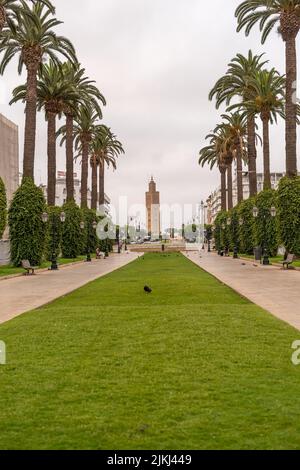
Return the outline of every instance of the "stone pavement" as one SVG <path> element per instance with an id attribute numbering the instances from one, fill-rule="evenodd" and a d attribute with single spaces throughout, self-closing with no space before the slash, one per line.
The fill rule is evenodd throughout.
<path id="1" fill-rule="evenodd" d="M 224 283 L 232 288 L 248 299 L 271 313 L 275 316 L 300 330 L 300 272 L 291 270 L 285 271 L 279 267 L 258 265 L 253 261 L 235 260 L 231 258 L 223 258 L 214 253 L 202 252 L 190 252 L 185 255 L 192 261 Z"/>
<path id="2" fill-rule="evenodd" d="M 49 271 L 39 272 L 34 276 L 25 276 L 4 280 L 0 282 L 0 323 L 3 323 L 21 314 L 39 307 L 73 291 L 86 284 L 115 270 L 123 266 L 136 259 L 139 255 L 135 253 L 112 254 L 108 259 L 102 260 L 94 260 L 90 263 L 81 263 L 71 266 L 66 266 L 61 270 L 54 272 Z"/>

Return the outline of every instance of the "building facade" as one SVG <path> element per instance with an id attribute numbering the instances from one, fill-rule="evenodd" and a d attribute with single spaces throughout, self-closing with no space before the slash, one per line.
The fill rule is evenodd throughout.
<path id="1" fill-rule="evenodd" d="M 207 200 L 207 205 L 209 209 L 209 218 L 212 224 L 216 218 L 216 217 L 221 210 L 221 188 L 220 186 L 212 192 Z M 244 200 L 248 199 L 250 195 L 249 186 L 249 181 L 248 172 L 243 172 L 243 198 Z M 271 173 L 271 185 L 272 189 L 278 189 L 279 182 L 286 174 L 282 172 L 277 172 L 275 173 Z M 264 178 L 264 173 L 257 173 L 257 187 L 258 193 L 263 190 Z M 237 180 L 236 175 L 233 181 L 233 205 L 236 206 L 237 204 Z"/>
<path id="2" fill-rule="evenodd" d="M 6 188 L 8 201 L 11 201 L 13 194 L 19 186 L 19 153 L 18 130 L 18 126 L 0 114 L 0 176 L 3 180 Z"/>
<path id="3" fill-rule="evenodd" d="M 152 176 L 149 186 L 149 190 L 146 193 L 146 200 L 147 222 L 147 228 L 149 236 L 153 239 L 159 239 L 161 232 L 160 208 L 160 193 L 157 191 L 155 182 Z"/>
<path id="4" fill-rule="evenodd" d="M 67 193 L 65 172 L 61 171 L 58 171 L 56 182 L 56 206 L 60 207 L 64 205 L 66 202 Z M 74 198 L 77 205 L 80 206 L 81 202 L 81 182 L 76 173 L 74 173 Z M 108 216 L 110 209 L 110 200 L 105 193 L 105 211 Z M 88 192 L 87 196 L 88 202 L 88 207 L 91 208 L 92 191 L 88 188 Z M 44 185 L 42 187 L 44 193 L 46 199 L 47 197 L 47 187 Z"/>
<path id="5" fill-rule="evenodd" d="M 248 199 L 250 195 L 249 182 L 248 172 L 243 172 L 243 197 L 244 199 Z M 277 190 L 280 181 L 285 175 L 285 173 L 281 172 L 282 173 L 278 172 L 279 173 L 271 173 L 271 188 Z M 263 173 L 258 173 L 257 176 L 257 190 L 259 194 L 263 189 L 264 181 L 264 177 Z M 233 202 L 234 206 L 237 205 L 237 180 L 236 175 L 233 181 Z"/>
<path id="6" fill-rule="evenodd" d="M 14 193 L 17 189 L 19 184 L 19 154 L 18 131 L 18 126 L 0 114 L 0 175 L 5 185 L 8 203 L 11 201 Z M 4 232 L 3 238 L 0 242 L 0 265 L 7 265 L 10 261 L 10 244 L 8 238 L 8 227 Z"/>

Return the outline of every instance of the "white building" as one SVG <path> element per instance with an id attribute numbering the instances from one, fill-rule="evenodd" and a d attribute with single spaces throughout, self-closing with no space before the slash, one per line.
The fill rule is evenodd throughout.
<path id="1" fill-rule="evenodd" d="M 221 210 L 221 188 L 220 186 L 212 192 L 207 200 L 207 204 L 209 201 L 209 217 L 212 223 L 214 222 L 217 215 Z M 250 195 L 249 188 L 249 183 L 248 172 L 244 171 L 243 174 L 243 196 L 244 200 L 248 199 Z M 271 185 L 272 189 L 278 189 L 279 182 L 286 174 L 277 172 L 275 173 L 271 173 Z M 264 177 L 263 173 L 257 173 L 257 187 L 258 193 L 262 191 L 264 182 Z M 237 178 L 235 177 L 233 181 L 233 205 L 236 206 L 237 204 Z"/>
<path id="2" fill-rule="evenodd" d="M 59 207 L 63 206 L 66 202 L 67 193 L 65 172 L 59 171 L 56 182 L 56 201 L 55 205 Z M 77 205 L 80 206 L 81 202 L 81 182 L 76 173 L 74 175 L 74 198 Z M 107 215 L 110 211 L 110 201 L 109 197 L 105 193 L 105 208 Z M 90 209 L 91 205 L 92 193 L 89 187 L 87 193 L 88 206 Z M 43 190 L 46 199 L 47 197 L 47 186 L 45 185 L 40 186 Z"/>
<path id="3" fill-rule="evenodd" d="M 244 171 L 246 172 L 243 172 L 243 197 L 244 199 L 248 199 L 250 195 L 249 187 L 249 183 L 248 172 Z M 271 188 L 276 190 L 278 187 L 280 181 L 285 175 L 285 173 L 271 173 Z M 257 190 L 259 194 L 263 189 L 264 181 L 264 177 L 263 173 L 258 173 L 257 176 Z M 233 181 L 233 206 L 237 205 L 237 178 L 235 177 Z"/>
<path id="4" fill-rule="evenodd" d="M 19 182 L 19 160 L 18 137 L 18 126 L 0 114 L 0 175 L 5 185 L 8 204 L 10 202 L 15 191 L 17 190 Z M 3 240 L 0 240 L 0 265 L 7 265 L 10 261 L 10 247 L 8 237 L 8 228 L 6 228 L 3 236 Z"/>
<path id="5" fill-rule="evenodd" d="M 18 126 L 0 114 L 0 176 L 3 180 L 6 188 L 8 202 L 10 201 L 19 184 L 19 160 L 18 137 Z"/>

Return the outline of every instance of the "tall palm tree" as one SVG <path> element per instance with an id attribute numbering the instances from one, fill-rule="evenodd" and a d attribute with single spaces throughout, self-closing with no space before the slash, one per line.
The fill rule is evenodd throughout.
<path id="1" fill-rule="evenodd" d="M 21 7 L 18 0 L 0 0 L 0 33 L 6 24 L 10 27 L 14 28 L 14 25 L 12 20 L 15 14 L 18 12 Z M 37 0 L 41 3 L 46 5 L 54 14 L 55 10 L 53 6 L 49 0 Z M 34 3 L 35 0 L 30 0 Z"/>
<path id="2" fill-rule="evenodd" d="M 227 142 L 228 137 L 223 129 L 219 125 L 213 132 L 206 136 L 206 140 L 209 140 L 209 144 L 201 149 L 199 153 L 200 154 L 199 163 L 202 167 L 206 164 L 209 164 L 211 169 L 216 165 L 218 166 L 221 177 L 221 209 L 225 211 L 229 208 L 227 204 L 226 187 L 226 172 L 231 165 L 233 158 L 232 153 L 228 147 Z M 229 187 L 230 185 L 232 175 L 229 168 L 228 177 Z M 232 191 L 229 195 L 229 206 L 231 206 Z"/>
<path id="3" fill-rule="evenodd" d="M 117 140 L 115 135 L 110 132 L 110 129 L 109 131 L 102 141 L 102 152 L 100 153 L 99 172 L 99 206 L 102 207 L 105 205 L 105 166 L 109 167 L 111 166 L 116 170 L 116 166 L 115 164 L 116 160 L 120 155 L 125 153 L 122 144 Z"/>
<path id="4" fill-rule="evenodd" d="M 91 145 L 92 150 L 91 153 L 96 155 L 97 157 L 99 168 L 99 204 L 100 208 L 104 206 L 105 202 L 105 190 L 104 186 L 105 170 L 105 165 L 111 166 L 116 170 L 116 159 L 122 154 L 124 154 L 124 150 L 122 145 L 120 141 L 118 141 L 116 137 L 106 125 L 100 125 L 95 128 L 95 138 Z M 93 195 L 92 198 L 93 201 Z M 96 204 L 97 207 L 97 201 Z"/>
<path id="5" fill-rule="evenodd" d="M 91 104 L 100 117 L 102 117 L 102 113 L 100 104 L 105 105 L 106 103 L 105 98 L 94 84 L 95 82 L 85 76 L 85 69 L 82 68 L 78 62 L 75 66 L 72 63 L 68 62 L 63 65 L 63 72 L 65 79 L 77 92 L 81 98 L 81 104 Z M 74 174 L 74 120 L 76 113 L 73 107 L 66 104 L 64 107 L 64 113 L 66 117 L 65 136 L 66 134 L 66 175 L 67 197 L 67 201 L 74 200 L 74 182 L 73 178 Z"/>
<path id="6" fill-rule="evenodd" d="M 216 105 L 218 109 L 222 103 L 226 103 L 227 107 L 231 103 L 234 98 L 239 98 L 243 101 L 248 101 L 251 99 L 253 92 L 252 86 L 248 85 L 250 80 L 256 71 L 262 69 L 266 62 L 261 59 L 263 55 L 254 55 L 250 50 L 247 57 L 239 54 L 229 63 L 227 73 L 219 79 L 209 94 L 210 101 L 216 96 Z M 250 196 L 254 196 L 257 192 L 256 149 L 255 126 L 255 116 L 251 115 L 247 119 L 247 145 L 249 178 Z"/>
<path id="7" fill-rule="evenodd" d="M 81 158 L 81 208 L 88 208 L 88 170 L 89 158 L 90 144 L 94 137 L 96 123 L 99 117 L 98 113 L 94 110 L 92 106 L 86 105 L 81 105 L 75 117 L 74 131 L 75 145 L 75 149 L 77 149 Z M 94 164 L 92 159 L 92 169 Z M 97 172 L 96 174 L 96 181 L 97 179 Z"/>
<path id="8" fill-rule="evenodd" d="M 42 64 L 39 70 L 39 75 L 37 85 L 37 104 L 38 110 L 44 109 L 48 130 L 47 147 L 48 165 L 47 202 L 49 206 L 54 206 L 56 199 L 56 118 L 61 115 L 65 105 L 71 106 L 80 101 L 76 92 L 64 78 L 61 68 L 56 65 L 51 59 L 48 64 Z M 26 85 L 22 85 L 13 90 L 13 98 L 10 103 L 11 104 L 20 100 L 25 102 L 26 98 Z"/>
<path id="9" fill-rule="evenodd" d="M 92 178 L 91 176 L 92 184 L 92 188 L 91 205 L 91 209 L 97 210 L 98 187 L 98 175 L 97 175 L 99 163 L 99 159 L 96 153 L 93 152 L 90 157 L 90 163 L 92 170 Z"/>
<path id="10" fill-rule="evenodd" d="M 296 89 L 297 77 L 296 38 L 299 32 L 300 26 L 300 0 L 247 0 L 242 2 L 236 11 L 236 15 L 238 22 L 238 31 L 245 29 L 248 36 L 253 26 L 258 23 L 262 34 L 262 43 L 264 43 L 272 30 L 278 24 L 280 33 L 285 44 L 286 54 L 286 90 L 285 94 L 286 104 L 286 172 L 289 177 L 297 176 L 297 104 L 294 97 Z"/>
<path id="11" fill-rule="evenodd" d="M 239 204 L 243 199 L 243 161 L 247 161 L 247 118 L 245 113 L 241 113 L 236 111 L 236 112 L 229 114 L 224 114 L 221 116 L 223 120 L 222 126 L 226 129 L 226 132 L 228 136 L 234 157 L 236 161 L 237 179 L 237 200 Z"/>
<path id="12" fill-rule="evenodd" d="M 285 119 L 285 112 L 284 114 L 285 104 L 284 96 L 285 94 L 285 77 L 281 76 L 274 68 L 269 71 L 267 70 L 261 70 L 256 72 L 250 82 L 254 92 L 252 99 L 243 103 L 243 107 L 249 115 L 254 115 L 259 114 L 262 120 L 263 132 L 263 151 L 264 173 L 264 189 L 271 189 L 270 151 L 269 128 L 270 124 L 277 123 L 277 119 L 278 115 Z"/>
<path id="13" fill-rule="evenodd" d="M 51 17 L 51 10 L 39 2 L 35 3 L 31 9 L 24 0 L 19 0 L 22 8 L 16 11 L 14 21 L 16 23 L 13 28 L 8 27 L 4 27 L 0 40 L 0 54 L 3 53 L 2 60 L 0 66 L 0 74 L 3 74 L 8 64 L 15 56 L 19 56 L 19 61 L 18 72 L 21 74 L 24 64 L 27 71 L 26 94 L 25 123 L 24 155 L 23 166 L 23 176 L 34 179 L 34 170 L 36 127 L 37 99 L 37 80 L 38 70 L 42 63 L 43 59 L 47 57 L 52 59 L 54 63 L 59 64 L 59 60 L 56 54 L 59 53 L 71 60 L 75 60 L 75 51 L 70 41 L 62 36 L 57 36 L 54 31 L 55 27 L 62 23 L 56 19 Z"/>

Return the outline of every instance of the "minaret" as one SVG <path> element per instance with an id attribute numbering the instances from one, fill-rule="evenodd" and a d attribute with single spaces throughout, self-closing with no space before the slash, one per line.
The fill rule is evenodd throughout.
<path id="1" fill-rule="evenodd" d="M 160 193 L 156 189 L 156 184 L 152 176 L 149 185 L 149 190 L 146 194 L 147 223 L 147 227 L 149 236 L 153 239 L 159 239 L 161 230 L 160 221 Z"/>

